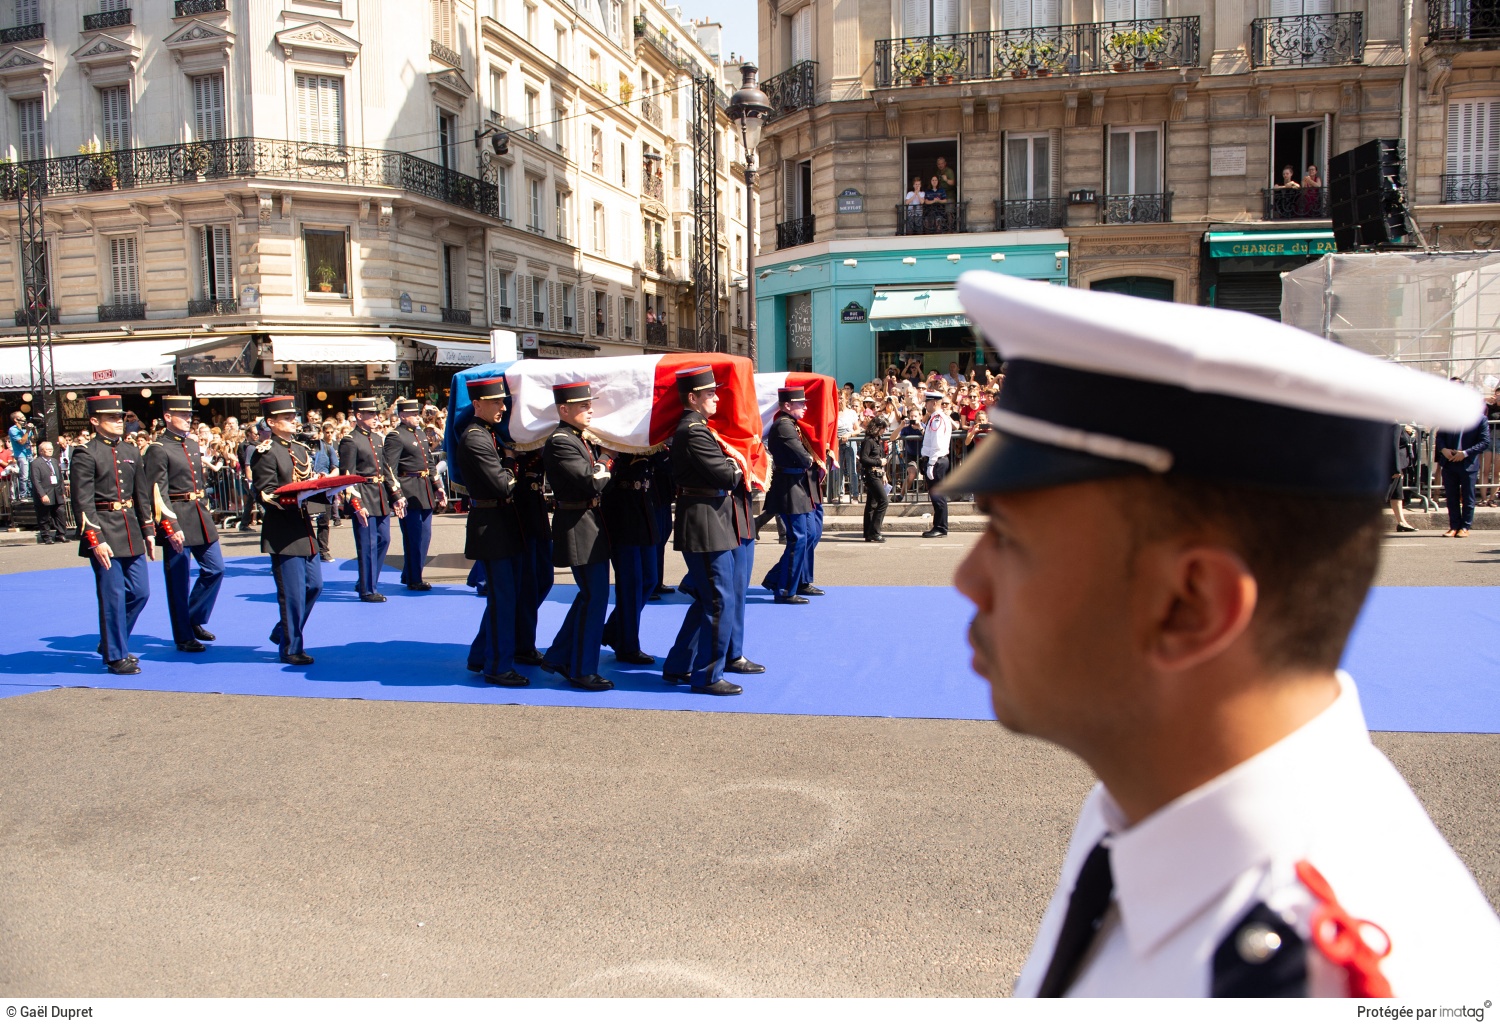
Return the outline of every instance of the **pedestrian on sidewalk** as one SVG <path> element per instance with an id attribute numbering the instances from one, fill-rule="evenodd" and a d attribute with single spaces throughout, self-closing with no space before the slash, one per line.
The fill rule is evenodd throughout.
<path id="1" fill-rule="evenodd" d="M 889 446 L 884 437 L 885 421 L 878 417 L 872 419 L 865 428 L 865 433 L 859 449 L 859 465 L 865 491 L 865 504 L 863 524 L 864 541 L 870 543 L 884 543 L 885 539 L 882 533 L 883 523 L 889 504 L 885 474 Z"/>
<path id="2" fill-rule="evenodd" d="M 1438 431 L 1434 443 L 1444 489 L 1450 526 L 1443 537 L 1467 537 L 1473 523 L 1480 456 L 1490 448 L 1491 439 L 1488 420 L 1482 416 L 1477 424 L 1461 432 Z M 1453 382 L 1462 382 L 1460 378 L 1452 378 Z"/>
<path id="3" fill-rule="evenodd" d="M 62 469 L 54 455 L 54 447 L 52 441 L 42 441 L 39 447 L 39 455 L 30 465 L 30 484 L 37 525 L 38 542 L 43 545 L 66 542 L 66 531 L 63 513 L 64 494 Z"/>

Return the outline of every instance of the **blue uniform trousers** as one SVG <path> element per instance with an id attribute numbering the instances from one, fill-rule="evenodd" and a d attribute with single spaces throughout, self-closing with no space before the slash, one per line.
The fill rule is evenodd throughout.
<path id="1" fill-rule="evenodd" d="M 546 655 L 547 663 L 563 667 L 569 679 L 597 674 L 600 658 L 600 650 L 609 595 L 609 561 L 601 561 L 591 564 L 571 567 L 579 591 Z"/>
<path id="2" fill-rule="evenodd" d="M 527 538 L 520 558 L 514 614 L 515 624 L 515 652 L 531 653 L 537 650 L 536 630 L 540 605 L 544 602 L 554 583 L 555 572 L 552 560 L 552 543 L 547 538 Z"/>
<path id="3" fill-rule="evenodd" d="M 1441 466 L 1441 479 L 1446 495 L 1446 505 L 1450 530 L 1471 529 L 1475 512 L 1478 468 L 1477 461 L 1474 468 L 1466 471 L 1462 466 L 1447 465 Z"/>
<path id="4" fill-rule="evenodd" d="M 642 652 L 639 633 L 642 610 L 657 584 L 656 547 L 652 545 L 639 546 L 622 546 L 615 549 L 611 558 L 615 579 L 615 605 L 605 625 L 604 640 L 616 653 L 629 654 Z"/>
<path id="5" fill-rule="evenodd" d="M 162 554 L 168 606 L 174 642 L 185 643 L 194 640 L 193 628 L 205 625 L 211 616 L 222 581 L 224 565 L 219 541 L 215 540 L 205 545 L 184 546 L 182 553 L 175 552 L 169 543 L 162 547 Z M 189 590 L 190 565 L 195 559 L 199 568 L 198 578 Z"/>
<path id="6" fill-rule="evenodd" d="M 673 528 L 673 508 L 670 504 L 664 507 L 658 507 L 654 510 L 658 539 L 656 547 L 656 557 L 655 568 L 657 586 L 665 582 L 665 554 Z"/>
<path id="7" fill-rule="evenodd" d="M 90 564 L 95 574 L 99 613 L 100 641 L 98 651 L 106 662 L 114 662 L 129 657 L 128 639 L 139 616 L 149 600 L 150 590 L 147 565 L 143 556 L 116 556 L 111 558 L 110 569 L 103 569 L 97 559 L 90 558 Z"/>
<path id="8" fill-rule="evenodd" d="M 432 510 L 409 506 L 406 516 L 400 519 L 400 531 L 403 543 L 404 561 L 400 582 L 406 585 L 414 585 L 422 582 L 431 534 Z"/>
<path id="9" fill-rule="evenodd" d="M 726 657 L 727 661 L 734 661 L 744 656 L 743 644 L 745 617 L 745 606 L 753 569 L 755 546 L 755 539 L 743 540 L 737 549 L 733 551 L 736 592 L 731 608 L 732 620 L 731 632 Z"/>
<path id="10" fill-rule="evenodd" d="M 390 542 L 390 531 L 389 516 L 378 517 L 370 514 L 364 527 L 360 525 L 358 517 L 351 518 L 356 549 L 357 571 L 357 593 L 362 596 L 378 591 L 379 574 L 385 560 Z"/>
<path id="11" fill-rule="evenodd" d="M 799 583 L 799 587 L 804 584 L 812 584 L 815 579 L 815 551 L 823 535 L 824 517 L 824 508 L 821 504 L 816 506 L 810 515 L 811 519 L 811 524 L 803 567 L 803 577 Z"/>
<path id="12" fill-rule="evenodd" d="M 474 587 L 480 594 L 484 593 L 487 587 L 487 579 L 483 561 L 475 561 L 471 567 L 466 583 L 470 587 Z"/>
<path id="13" fill-rule="evenodd" d="M 664 674 L 688 675 L 693 686 L 709 684 L 722 678 L 729 651 L 737 586 L 736 581 L 735 550 L 707 553 L 683 553 L 694 598 L 663 667 Z"/>
<path id="14" fill-rule="evenodd" d="M 271 632 L 270 640 L 278 645 L 281 657 L 305 652 L 304 628 L 312 608 L 320 594 L 323 582 L 321 565 L 318 556 L 285 556 L 272 554 L 271 559 L 273 576 L 276 583 L 280 619 Z"/>
<path id="15" fill-rule="evenodd" d="M 806 562 L 810 553 L 815 512 L 777 516 L 786 538 L 786 546 L 780 559 L 767 576 L 766 583 L 780 595 L 795 594 L 801 585 L 808 580 Z"/>
<path id="16" fill-rule="evenodd" d="M 518 580 L 522 572 L 520 555 L 503 559 L 483 561 L 485 578 L 489 583 L 486 596 L 486 607 L 478 631 L 469 651 L 468 664 L 470 668 L 482 667 L 484 674 L 497 675 L 514 669 L 514 656 L 517 649 L 516 636 L 518 593 Z"/>

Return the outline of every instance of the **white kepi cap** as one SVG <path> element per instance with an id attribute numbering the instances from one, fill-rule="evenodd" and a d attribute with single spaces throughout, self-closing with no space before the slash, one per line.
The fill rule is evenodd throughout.
<path id="1" fill-rule="evenodd" d="M 958 295 L 969 317 L 1006 361 L 1006 383 L 988 418 L 997 430 L 940 486 L 946 494 L 1018 491 L 1126 474 L 1170 472 L 1209 481 L 1311 495 L 1384 495 L 1389 482 L 1393 424 L 1412 423 L 1448 430 L 1468 429 L 1483 417 L 1484 401 L 1474 389 L 1354 351 L 1289 326 L 1251 314 L 1064 287 L 976 270 L 958 278 Z"/>

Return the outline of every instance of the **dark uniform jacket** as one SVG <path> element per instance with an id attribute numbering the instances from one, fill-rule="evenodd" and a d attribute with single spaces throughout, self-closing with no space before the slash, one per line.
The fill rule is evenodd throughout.
<path id="1" fill-rule="evenodd" d="M 165 520 L 184 535 L 184 546 L 206 545 L 219 538 L 206 498 L 205 479 L 200 447 L 196 439 L 176 434 L 169 429 L 154 443 L 147 446 L 143 454 L 145 470 L 151 485 L 153 519 L 157 522 L 157 540 L 165 545 L 169 534 L 162 531 L 161 522 Z"/>
<path id="2" fill-rule="evenodd" d="M 514 500 L 517 484 L 515 463 L 504 459 L 490 425 L 476 418 L 458 436 L 455 457 L 472 503 L 466 522 L 465 558 L 472 560 L 504 560 L 520 553 L 523 543 L 519 511 Z"/>
<path id="3" fill-rule="evenodd" d="M 44 498 L 50 501 L 47 505 L 56 508 L 61 504 L 64 495 L 63 480 L 59 459 L 55 456 L 48 458 L 37 454 L 30 466 L 29 475 L 33 498 L 38 501 Z"/>
<path id="4" fill-rule="evenodd" d="M 73 509 L 80 536 L 79 556 L 93 556 L 84 532 L 91 528 L 98 532 L 99 540 L 109 545 L 116 557 L 140 556 L 145 552 L 145 535 L 151 516 L 151 493 L 139 450 L 124 440 L 112 442 L 96 434 L 84 445 L 74 449 L 70 467 L 70 481 Z"/>
<path id="5" fill-rule="evenodd" d="M 581 430 L 561 422 L 545 443 L 543 457 L 546 476 L 551 485 L 556 505 L 552 526 L 554 566 L 562 567 L 581 566 L 608 560 L 610 556 L 609 540 L 604 530 L 600 507 L 600 496 L 609 479 L 605 476 L 595 478 L 595 466 L 599 460 L 598 450 L 583 438 Z"/>
<path id="6" fill-rule="evenodd" d="M 523 533 L 528 542 L 551 541 L 551 532 L 544 490 L 545 475 L 543 454 L 539 449 L 519 454 L 516 461 L 517 475 L 516 491 L 514 495 Z"/>
<path id="7" fill-rule="evenodd" d="M 743 482 L 739 465 L 730 457 L 709 427 L 703 415 L 689 410 L 680 422 L 672 443 L 672 469 L 678 495 L 674 529 L 674 549 L 685 552 L 724 552 L 737 548 L 741 537 L 735 522 L 736 498 L 730 493 Z"/>
<path id="8" fill-rule="evenodd" d="M 427 510 L 436 506 L 438 490 L 435 484 L 436 461 L 427 442 L 425 428 L 412 429 L 403 422 L 385 437 L 384 457 L 398 481 L 409 508 Z"/>
<path id="9" fill-rule="evenodd" d="M 782 410 L 774 419 L 766 440 L 767 448 L 773 464 L 771 484 L 764 505 L 764 510 L 780 515 L 790 515 L 808 513 L 814 509 L 814 477 L 817 472 L 813 456 L 807 449 L 795 418 Z"/>
<path id="10" fill-rule="evenodd" d="M 356 426 L 339 444 L 339 473 L 364 475 L 374 480 L 368 483 L 351 487 L 351 491 L 360 498 L 364 512 L 371 517 L 390 516 L 392 503 L 402 492 L 387 460 L 384 443 L 373 434 Z"/>
<path id="11" fill-rule="evenodd" d="M 675 497 L 675 484 L 672 474 L 672 453 L 670 445 L 657 451 L 651 458 L 652 472 L 650 494 L 654 508 L 661 509 L 671 507 Z"/>
<path id="12" fill-rule="evenodd" d="M 262 510 L 261 552 L 273 555 L 311 557 L 316 553 L 316 546 L 310 511 L 296 505 L 286 506 L 273 493 L 279 486 L 309 479 L 312 474 L 312 453 L 301 442 L 287 441 L 274 438 L 257 446 L 251 459 L 252 487 Z"/>
<path id="13" fill-rule="evenodd" d="M 658 540 L 655 514 L 651 494 L 653 472 L 652 458 L 646 455 L 624 454 L 614 461 L 611 478 L 602 495 L 602 511 L 611 547 L 655 546 Z"/>

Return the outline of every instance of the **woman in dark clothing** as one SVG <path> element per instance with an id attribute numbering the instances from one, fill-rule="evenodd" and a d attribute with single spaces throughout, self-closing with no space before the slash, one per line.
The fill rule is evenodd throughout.
<path id="1" fill-rule="evenodd" d="M 887 458 L 887 444 L 884 438 L 885 422 L 880 417 L 870 419 L 865 428 L 865 434 L 859 448 L 859 461 L 866 497 L 863 523 L 864 541 L 878 543 L 885 541 L 881 531 L 889 503 L 884 475 Z"/>

